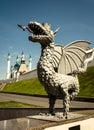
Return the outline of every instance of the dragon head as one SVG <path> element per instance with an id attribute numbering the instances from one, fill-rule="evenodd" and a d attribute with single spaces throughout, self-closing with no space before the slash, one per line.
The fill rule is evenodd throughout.
<path id="1" fill-rule="evenodd" d="M 30 33 L 31 31 L 31 35 L 28 37 L 30 41 L 34 42 L 38 42 L 42 45 L 45 45 L 46 43 L 46 45 L 53 42 L 54 40 L 54 35 L 58 32 L 59 28 L 54 31 L 51 30 L 51 26 L 47 23 L 44 24 L 43 22 L 42 24 L 34 21 L 32 22 L 30 22 L 27 27 L 27 31 L 28 29 Z"/>

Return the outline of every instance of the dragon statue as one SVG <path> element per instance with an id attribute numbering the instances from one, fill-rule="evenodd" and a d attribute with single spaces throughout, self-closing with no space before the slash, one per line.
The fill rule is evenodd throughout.
<path id="1" fill-rule="evenodd" d="M 26 30 L 26 29 L 31 33 L 29 37 L 28 37 L 30 41 L 40 43 L 41 47 L 41 55 L 39 61 L 37 65 L 37 71 L 39 80 L 43 85 L 48 94 L 49 98 L 49 112 L 51 115 L 55 115 L 54 107 L 55 103 L 55 102 L 58 97 L 63 99 L 63 116 L 66 120 L 68 117 L 69 108 L 70 104 L 70 101 L 78 94 L 79 90 L 79 82 L 77 76 L 78 73 L 84 73 L 87 69 L 87 67 L 88 63 L 92 61 L 94 57 L 94 49 L 91 49 L 87 46 L 89 46 L 90 42 L 82 40 L 73 42 L 65 46 L 57 45 L 55 45 L 54 38 L 55 34 L 58 32 L 59 28 L 58 28 L 54 31 L 51 30 L 51 26 L 48 23 L 42 24 L 35 21 L 31 21 L 27 26 L 17 25 L 24 30 Z"/>

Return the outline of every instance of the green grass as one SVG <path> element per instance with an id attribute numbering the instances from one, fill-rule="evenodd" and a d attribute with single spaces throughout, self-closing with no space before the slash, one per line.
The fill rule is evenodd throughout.
<path id="1" fill-rule="evenodd" d="M 40 83 L 38 79 L 39 78 L 34 78 L 26 80 L 15 82 L 16 83 L 11 83 L 7 84 L 5 88 L 4 87 L 3 92 L 13 92 L 17 93 L 30 94 L 31 94 L 46 95 L 47 95 L 47 94 L 44 89 L 44 88 Z"/>
<path id="2" fill-rule="evenodd" d="M 0 102 L 0 108 L 34 108 L 38 107 L 39 109 L 39 106 L 33 105 L 28 104 L 19 102 L 12 101 L 8 101 L 6 102 Z"/>
<path id="3" fill-rule="evenodd" d="M 94 98 L 94 67 L 89 67 L 86 73 L 79 75 L 80 91 L 81 92 L 77 95 L 80 97 Z"/>
<path id="4" fill-rule="evenodd" d="M 6 92 L 13 92 L 17 93 L 30 94 L 46 95 L 47 95 L 47 94 L 44 89 L 44 88 L 40 83 L 38 79 L 39 78 L 35 78 L 31 79 L 20 81 L 13 83 L 7 84 L 3 91 Z M 79 77 L 80 87 L 80 91 L 78 95 L 78 97 L 93 98 L 94 98 L 94 67 L 89 67 L 86 73 L 82 74 L 77 77 Z"/>

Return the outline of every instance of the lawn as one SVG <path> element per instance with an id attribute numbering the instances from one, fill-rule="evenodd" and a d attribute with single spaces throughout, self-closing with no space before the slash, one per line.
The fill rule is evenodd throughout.
<path id="1" fill-rule="evenodd" d="M 3 92 L 12 92 L 17 93 L 30 94 L 45 95 L 47 95 L 46 90 L 45 92 L 44 88 L 40 83 L 38 79 L 39 78 L 34 78 L 26 80 L 15 82 L 16 83 L 11 83 L 7 84 L 5 88 L 4 87 Z"/>
<path id="2" fill-rule="evenodd" d="M 86 73 L 79 75 L 80 91 L 78 95 L 80 97 L 94 98 L 94 67 L 89 67 Z"/>
<path id="3" fill-rule="evenodd" d="M 5 102 L 0 102 L 0 108 L 34 108 L 38 107 L 39 109 L 39 106 L 33 105 L 28 104 L 19 102 L 11 101 L 7 101 Z"/>
<path id="4" fill-rule="evenodd" d="M 10 92 L 19 93 L 28 94 L 43 95 L 47 95 L 46 90 L 45 92 L 44 88 L 40 83 L 38 79 L 39 78 L 34 78 L 26 80 L 15 82 L 16 83 L 11 83 L 7 84 L 5 88 L 4 87 L 3 92 Z M 82 74 L 77 77 L 79 77 L 80 87 L 80 91 L 78 95 L 78 97 L 93 98 L 94 98 L 94 67 L 89 67 L 86 73 Z"/>

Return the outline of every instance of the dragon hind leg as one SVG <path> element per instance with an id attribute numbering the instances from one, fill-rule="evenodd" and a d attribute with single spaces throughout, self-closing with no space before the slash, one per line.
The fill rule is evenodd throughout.
<path id="1" fill-rule="evenodd" d="M 68 117 L 68 115 L 70 103 L 70 98 L 69 94 L 67 94 L 64 96 L 63 103 L 63 115 L 65 118 L 66 120 Z"/>
<path id="2" fill-rule="evenodd" d="M 50 114 L 55 116 L 55 108 L 54 107 L 56 99 L 56 96 L 55 96 L 51 94 L 49 94 L 49 112 Z"/>
<path id="3" fill-rule="evenodd" d="M 63 104 L 63 116 L 67 119 L 68 118 L 68 114 L 70 105 L 70 101 L 74 99 L 77 95 L 79 91 L 79 83 L 77 79 L 74 85 L 69 85 L 68 89 L 64 89 L 65 95 L 64 93 Z"/>

